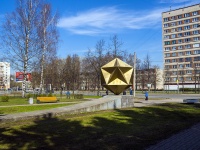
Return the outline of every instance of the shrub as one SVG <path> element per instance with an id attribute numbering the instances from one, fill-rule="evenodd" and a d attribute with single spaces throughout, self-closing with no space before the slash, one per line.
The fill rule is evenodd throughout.
<path id="1" fill-rule="evenodd" d="M 53 96 L 51 92 L 50 94 L 49 92 L 48 97 L 52 97 Z"/>
<path id="2" fill-rule="evenodd" d="M 1 97 L 1 101 L 4 102 L 8 102 L 9 98 L 9 96 L 5 95 Z"/>

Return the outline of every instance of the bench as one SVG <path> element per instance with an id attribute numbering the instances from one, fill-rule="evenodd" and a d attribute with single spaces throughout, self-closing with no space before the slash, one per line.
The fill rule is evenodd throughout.
<path id="1" fill-rule="evenodd" d="M 37 103 L 46 102 L 57 102 L 57 100 L 58 102 L 57 97 L 37 97 Z"/>

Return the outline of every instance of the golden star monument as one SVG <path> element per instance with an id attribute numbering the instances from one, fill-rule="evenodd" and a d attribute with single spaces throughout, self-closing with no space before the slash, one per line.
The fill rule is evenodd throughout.
<path id="1" fill-rule="evenodd" d="M 111 61 L 105 65 L 101 67 L 101 85 L 103 86 L 110 91 L 111 91 L 116 95 L 118 95 L 126 89 L 132 85 L 133 81 L 133 67 L 129 65 L 121 60 L 117 58 L 115 58 L 115 59 Z"/>

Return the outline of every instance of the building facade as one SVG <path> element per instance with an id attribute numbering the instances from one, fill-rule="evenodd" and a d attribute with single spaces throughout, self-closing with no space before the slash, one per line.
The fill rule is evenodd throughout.
<path id="1" fill-rule="evenodd" d="M 153 90 L 162 90 L 163 88 L 163 70 L 155 68 L 149 68 L 151 69 L 147 69 L 137 70 L 136 73 L 136 89 L 139 90 L 148 90 L 146 89 Z"/>
<path id="2" fill-rule="evenodd" d="M 0 62 L 0 89 L 6 89 L 10 88 L 10 63 L 4 62 Z"/>
<path id="3" fill-rule="evenodd" d="M 181 88 L 196 88 L 200 87 L 199 83 L 200 71 L 200 13 L 200 4 L 196 4 L 198 5 L 194 5 L 174 10 L 167 11 L 162 13 L 162 32 L 164 60 L 164 89 L 174 90 L 178 90 Z"/>

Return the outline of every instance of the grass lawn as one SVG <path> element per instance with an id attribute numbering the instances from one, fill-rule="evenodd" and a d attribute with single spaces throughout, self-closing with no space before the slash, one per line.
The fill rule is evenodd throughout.
<path id="1" fill-rule="evenodd" d="M 39 105 L 41 104 L 36 105 L 32 105 L 20 106 L 12 106 L 4 107 L 0 107 L 0 115 L 11 114 L 25 112 L 35 111 L 40 110 L 44 110 L 54 108 L 66 106 L 75 104 L 73 103 L 60 103 L 62 104 L 56 103 L 52 104 L 48 103 L 47 105 L 47 103 L 44 105 Z"/>
<path id="2" fill-rule="evenodd" d="M 0 149 L 74 149 L 79 150 L 98 149 L 115 150 L 128 149 L 141 150 L 147 148 L 149 145 L 154 144 L 161 139 L 166 138 L 173 134 L 189 127 L 199 122 L 200 122 L 200 105 L 196 104 L 195 105 L 177 104 L 163 104 L 161 105 L 137 108 L 123 109 L 88 113 L 75 115 L 68 115 L 52 118 L 45 118 L 41 119 L 2 123 L 0 125 Z"/>
<path id="3" fill-rule="evenodd" d="M 2 102 L 1 99 L 1 95 L 0 98 L 0 106 L 4 106 L 19 105 L 25 105 L 29 104 L 28 98 L 16 97 L 11 96 L 9 97 L 9 101 L 7 102 Z M 76 102 L 87 101 L 89 99 L 96 98 L 100 98 L 100 96 L 84 96 L 84 99 L 67 99 L 66 96 L 62 96 L 62 97 L 57 96 L 57 97 L 59 100 L 59 102 Z M 33 99 L 34 103 L 35 105 L 36 103 L 36 98 Z"/>

